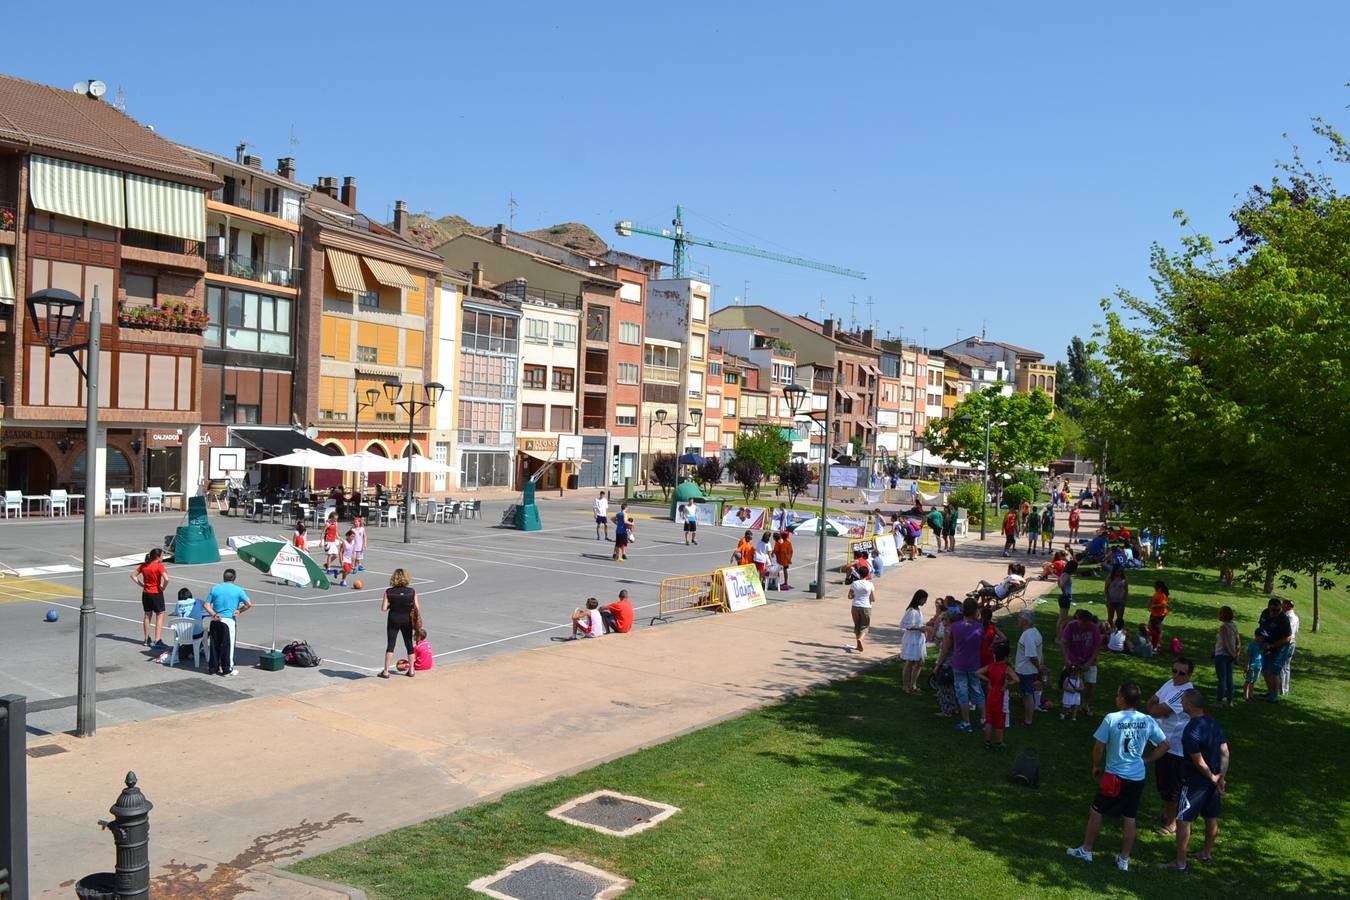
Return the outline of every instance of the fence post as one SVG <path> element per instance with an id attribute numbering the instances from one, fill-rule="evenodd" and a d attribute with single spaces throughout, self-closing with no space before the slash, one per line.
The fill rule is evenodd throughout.
<path id="1" fill-rule="evenodd" d="M 26 697 L 11 694 L 0 696 L 0 896 L 7 898 L 27 898 L 29 894 L 28 873 L 26 750 Z"/>

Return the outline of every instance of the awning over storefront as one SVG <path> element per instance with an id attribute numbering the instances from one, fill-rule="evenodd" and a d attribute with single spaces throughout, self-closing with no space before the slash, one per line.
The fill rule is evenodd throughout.
<path id="1" fill-rule="evenodd" d="M 30 196 L 34 206 L 43 211 L 102 224 L 119 229 L 126 227 L 124 181 L 122 173 L 99 167 L 36 155 L 31 156 L 30 173 Z"/>
<path id="2" fill-rule="evenodd" d="M 519 451 L 521 454 L 542 462 L 548 462 L 554 460 L 554 455 L 555 451 L 549 450 L 527 450 L 523 449 Z"/>
<path id="3" fill-rule="evenodd" d="M 129 173 L 126 177 L 126 228 L 176 237 L 200 242 L 205 240 L 205 192 L 199 188 Z"/>
<path id="4" fill-rule="evenodd" d="M 270 456 L 279 456 L 303 449 L 310 449 L 329 455 L 339 455 L 331 448 L 320 444 L 310 439 L 303 433 L 288 428 L 236 427 L 231 426 L 229 430 L 230 435 L 244 444 Z"/>
<path id="5" fill-rule="evenodd" d="M 353 254 L 332 248 L 326 248 L 325 253 L 334 283 L 339 290 L 355 294 L 364 294 L 370 290 L 363 275 L 358 257 Z"/>
<path id="6" fill-rule="evenodd" d="M 410 272 L 403 266 L 364 256 L 361 258 L 377 281 L 389 287 L 399 288 L 416 289 L 418 286 Z"/>
<path id="7" fill-rule="evenodd" d="M 14 279 L 11 252 L 10 247 L 0 247 L 0 303 L 13 305 L 16 295 L 14 289 Z"/>

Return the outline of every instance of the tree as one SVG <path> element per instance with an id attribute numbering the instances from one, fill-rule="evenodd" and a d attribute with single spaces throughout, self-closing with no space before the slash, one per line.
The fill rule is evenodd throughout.
<path id="1" fill-rule="evenodd" d="M 735 480 L 741 485 L 744 498 L 747 502 L 754 496 L 758 496 L 759 486 L 764 477 L 764 473 L 758 463 L 751 459 L 738 459 L 733 462 L 732 471 Z"/>
<path id="2" fill-rule="evenodd" d="M 754 461 L 761 473 L 761 478 L 777 476 L 789 459 L 791 446 L 776 426 L 762 425 L 749 432 L 739 435 L 735 450 L 735 461 Z"/>
<path id="3" fill-rule="evenodd" d="M 655 456 L 652 463 L 652 474 L 654 479 L 662 489 L 663 497 L 669 497 L 669 491 L 678 484 L 678 474 L 679 468 L 676 457 L 669 453 L 658 452 Z"/>
<path id="4" fill-rule="evenodd" d="M 780 471 L 780 484 L 787 493 L 789 506 L 795 506 L 796 499 L 807 491 L 811 482 L 811 471 L 805 462 L 797 461 L 786 464 Z"/>
<path id="5" fill-rule="evenodd" d="M 1082 405 L 1095 401 L 1099 393 L 1099 375 L 1094 363 L 1095 344 L 1087 343 L 1079 336 L 1074 336 L 1066 350 L 1066 362 L 1056 363 L 1056 406 L 1072 416 L 1077 416 Z"/>
<path id="6" fill-rule="evenodd" d="M 719 457 L 708 457 L 696 468 L 694 478 L 705 493 L 713 486 L 721 481 L 724 467 Z"/>
<path id="7" fill-rule="evenodd" d="M 996 385 L 979 392 L 972 393 L 956 405 L 952 417 L 930 421 L 925 433 L 927 449 L 945 458 L 964 462 L 982 470 L 985 458 L 985 421 L 992 423 L 989 433 L 990 464 L 989 479 L 997 495 L 1004 474 L 1020 469 L 1044 466 L 1058 458 L 1064 446 L 1058 421 L 1052 417 L 1054 402 L 1044 390 L 1003 395 Z"/>
<path id="8" fill-rule="evenodd" d="M 1296 155 L 1267 186 L 1255 186 L 1234 212 L 1233 255 L 1219 260 L 1210 238 L 1187 232 L 1176 252 L 1153 247 L 1154 297 L 1146 300 L 1123 291 L 1105 305 L 1104 346 L 1107 368 L 1100 401 L 1083 423 L 1090 436 L 1103 444 L 1110 475 L 1128 485 L 1134 509 L 1166 531 L 1170 546 L 1205 564 L 1226 560 L 1273 590 L 1279 570 L 1310 574 L 1319 593 L 1326 573 L 1350 570 L 1350 533 L 1344 521 L 1350 498 L 1345 442 L 1350 432 L 1350 286 L 1344 252 L 1350 244 L 1350 199 L 1339 195 L 1329 176 L 1306 167 Z M 1313 130 L 1328 141 L 1330 161 L 1350 163 L 1350 144 L 1319 119 Z"/>

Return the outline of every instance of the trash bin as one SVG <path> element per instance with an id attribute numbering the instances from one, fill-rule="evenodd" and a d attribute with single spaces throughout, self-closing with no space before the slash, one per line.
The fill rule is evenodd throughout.
<path id="1" fill-rule="evenodd" d="M 579 474 L 574 473 L 567 476 L 566 487 L 570 490 L 577 490 L 579 483 Z"/>
<path id="2" fill-rule="evenodd" d="M 85 876 L 79 880 L 75 886 L 76 894 L 82 900 L 116 900 L 116 878 L 114 873 L 102 872 Z"/>

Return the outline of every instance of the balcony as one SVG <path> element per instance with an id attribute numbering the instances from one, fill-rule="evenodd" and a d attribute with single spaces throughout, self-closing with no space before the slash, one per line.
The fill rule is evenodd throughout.
<path id="1" fill-rule="evenodd" d="M 302 270 L 241 255 L 227 255 L 207 258 L 207 270 L 209 274 L 222 275 L 281 287 L 296 288 Z"/>
<path id="2" fill-rule="evenodd" d="M 126 230 L 121 233 L 122 257 L 127 260 L 187 269 L 200 273 L 204 268 L 204 243 L 137 230 Z"/>
<path id="3" fill-rule="evenodd" d="M 489 431 L 460 428 L 458 432 L 458 441 L 462 449 L 472 446 L 509 447 L 513 442 L 515 433 L 507 431 Z"/>
<path id="4" fill-rule="evenodd" d="M 606 430 L 608 418 L 606 398 L 604 396 L 588 395 L 583 398 L 582 419 L 582 428 L 586 430 Z"/>
<path id="5" fill-rule="evenodd" d="M 674 367 L 651 365 L 643 366 L 643 381 L 679 385 L 681 374 L 681 369 Z"/>
<path id="6" fill-rule="evenodd" d="M 0 233 L 12 233 L 16 231 L 18 214 L 16 205 L 8 201 L 0 201 Z"/>
<path id="7" fill-rule="evenodd" d="M 590 386 L 605 386 L 609 384 L 608 361 L 608 354 L 603 352 L 587 350 L 585 354 L 584 384 Z"/>
<path id="8" fill-rule="evenodd" d="M 240 184 L 231 184 L 226 188 L 217 189 L 210 196 L 210 200 L 214 203 L 278 219 L 295 225 L 299 225 L 300 217 L 299 194 L 269 186 L 259 179 L 256 194 Z"/>

